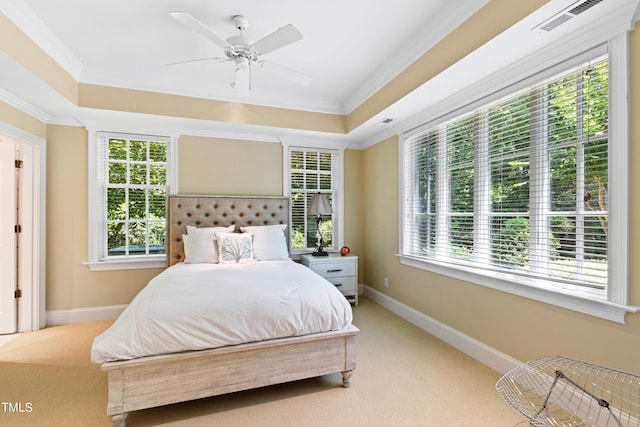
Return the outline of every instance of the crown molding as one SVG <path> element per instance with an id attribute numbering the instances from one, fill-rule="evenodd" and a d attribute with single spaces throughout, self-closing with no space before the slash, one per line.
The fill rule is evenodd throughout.
<path id="1" fill-rule="evenodd" d="M 397 116 L 398 120 L 388 127 L 373 128 L 374 118 L 348 134 L 335 134 L 259 126 L 212 122 L 202 122 L 192 119 L 155 116 L 154 120 L 144 115 L 129 114 L 124 116 L 95 110 L 89 113 L 80 108 L 69 117 L 51 116 L 8 92 L 0 88 L 0 100 L 45 123 L 69 126 L 85 126 L 85 118 L 90 117 L 90 121 L 119 125 L 124 123 L 128 128 L 140 125 L 145 128 L 152 122 L 173 134 L 256 141 L 276 143 L 286 140 L 296 140 L 298 144 L 317 144 L 354 149 L 366 149 L 392 136 L 401 134 L 454 109 L 463 107 L 468 101 L 491 93 L 499 82 L 501 87 L 509 81 L 514 82 L 526 75 L 554 64 L 558 56 L 568 51 L 581 52 L 626 31 L 632 31 L 640 15 L 640 0 L 633 0 L 603 16 L 590 25 L 583 25 L 554 42 L 550 42 L 522 60 L 513 63 L 492 74 L 489 82 L 479 86 L 478 82 L 466 81 L 466 86 L 453 89 L 445 100 L 435 101 L 439 105 L 424 106 L 415 109 L 416 113 L 404 119 Z M 18 24 L 22 20 L 29 20 L 35 29 L 45 32 L 40 38 L 50 34 L 46 28 L 25 4 L 23 0 L 0 0 L 0 12 L 4 13 L 21 28 L 25 24 Z M 287 108 L 335 114 L 336 106 L 303 106 L 285 100 L 286 106 L 277 107 L 257 99 L 251 103 L 277 108 Z M 406 97 L 402 102 L 424 102 L 426 97 L 419 95 L 432 84 L 436 84 L 452 70 L 447 70 Z M 378 84 L 382 84 L 393 72 L 382 70 L 358 91 L 363 97 Z M 437 42 L 433 39 L 419 48 L 408 42 L 407 56 L 419 55 L 427 45 Z M 437 27 L 424 26 L 433 30 L 443 31 L 455 24 L 452 18 L 437 23 Z M 493 40 L 480 49 L 492 49 L 500 51 L 502 45 Z M 481 7 L 488 0 L 473 0 L 475 5 Z M 402 69 L 401 60 L 389 60 L 396 66 Z M 112 81 L 108 84 L 126 88 L 123 84 Z M 163 90 L 150 84 L 148 90 L 154 91 Z M 364 88 L 375 79 L 376 83 L 365 90 Z M 445 16 L 452 16 L 461 11 L 457 10 Z M 195 96 L 186 92 L 178 95 Z M 30 36 L 35 40 L 35 36 L 23 29 Z M 130 87 L 136 90 L 145 90 L 138 87 Z M 378 114 L 383 117 L 386 112 L 382 111 Z M 487 50 L 482 53 L 486 59 Z M 214 98 L 225 101 L 224 97 Z M 78 63 L 78 73 L 82 66 Z M 416 36 L 422 35 L 422 30 Z M 97 79 L 101 76 L 91 76 Z"/>
<path id="2" fill-rule="evenodd" d="M 79 81 L 83 66 L 82 64 L 73 54 L 49 29 L 46 25 L 23 0 L 0 0 L 0 12 L 6 16 L 14 23 L 34 42 L 69 74 L 77 81 Z"/>
<path id="3" fill-rule="evenodd" d="M 386 66 L 378 68 L 376 72 L 372 75 L 344 101 L 344 109 L 348 114 L 354 110 L 382 88 L 451 32 L 489 2 L 489 0 L 471 0 L 463 2 L 449 2 L 432 15 L 439 17 L 428 21 L 407 41 L 402 50 L 397 51 L 395 55 L 385 60 Z"/>
<path id="4" fill-rule="evenodd" d="M 4 102 L 9 105 L 15 108 L 44 123 L 48 123 L 50 119 L 49 115 L 28 103 L 12 94 L 1 88 L 0 89 L 0 101 Z"/>
<path id="5" fill-rule="evenodd" d="M 79 120 L 74 117 L 52 116 L 46 124 L 52 125 L 56 125 L 74 127 L 85 127 Z"/>

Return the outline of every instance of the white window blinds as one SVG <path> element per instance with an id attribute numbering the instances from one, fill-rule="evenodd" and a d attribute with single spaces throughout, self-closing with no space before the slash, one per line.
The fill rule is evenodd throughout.
<path id="1" fill-rule="evenodd" d="M 570 284 L 606 290 L 608 275 L 607 241 L 608 237 L 608 60 L 605 55 L 553 78 L 453 119 L 407 136 L 404 142 L 404 190 L 402 255 L 509 274 L 527 276 L 559 284 Z"/>

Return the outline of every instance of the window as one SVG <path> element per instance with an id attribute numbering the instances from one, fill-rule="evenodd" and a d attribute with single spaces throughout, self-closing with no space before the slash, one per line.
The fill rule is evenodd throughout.
<path id="1" fill-rule="evenodd" d="M 171 138 L 146 135 L 138 135 L 119 133 L 97 132 L 95 136 L 96 148 L 94 155 L 96 160 L 94 196 L 91 204 L 95 220 L 91 245 L 93 252 L 89 263 L 93 269 L 165 266 L 166 206 L 167 195 L 170 190 Z"/>
<path id="2" fill-rule="evenodd" d="M 339 178 L 339 163 L 341 159 L 340 152 L 336 150 L 288 147 L 287 152 L 287 169 L 286 174 L 288 185 L 288 191 L 291 198 L 291 248 L 293 253 L 308 252 L 317 246 L 318 242 L 317 216 L 307 214 L 312 197 L 317 193 L 323 193 L 327 195 L 333 210 L 333 214 L 323 214 L 320 229 L 322 236 L 324 249 L 334 250 L 339 247 L 339 241 L 340 203 L 337 190 Z"/>
<path id="3" fill-rule="evenodd" d="M 566 67 L 563 72 L 519 90 L 512 90 L 507 95 L 466 112 L 408 133 L 401 144 L 403 193 L 401 235 L 401 258 L 403 263 L 431 270 L 510 292 L 593 314 L 581 301 L 587 300 L 602 302 L 610 305 L 627 303 L 626 285 L 611 279 L 618 260 L 612 255 L 610 203 L 623 197 L 626 185 L 614 189 L 608 165 L 616 165 L 611 156 L 609 57 L 605 54 L 573 67 Z M 607 313 L 595 315 L 620 321 L 619 317 Z M 616 234 L 616 238 L 626 238 L 626 231 Z M 624 229 L 625 225 L 616 224 L 616 230 Z M 615 161 L 626 159 L 616 154 Z M 627 261 L 619 261 L 624 269 Z M 616 153 L 625 149 L 618 147 Z"/>

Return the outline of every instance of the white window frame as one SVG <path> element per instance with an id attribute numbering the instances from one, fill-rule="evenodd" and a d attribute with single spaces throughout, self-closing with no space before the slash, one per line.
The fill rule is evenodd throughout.
<path id="1" fill-rule="evenodd" d="M 335 156 L 335 170 L 333 174 L 332 203 L 333 215 L 332 232 L 333 230 L 332 242 L 332 246 L 323 248 L 328 252 L 336 252 L 343 246 L 344 226 L 343 194 L 344 184 L 343 178 L 344 174 L 344 149 L 321 143 L 312 143 L 300 144 L 283 142 L 283 196 L 291 198 L 290 164 L 292 151 L 324 151 L 333 153 Z M 309 253 L 315 248 L 292 249 L 290 251 L 292 259 L 298 259 L 301 254 Z M 290 207 L 289 218 L 291 224 L 291 209 Z"/>
<path id="2" fill-rule="evenodd" d="M 84 264 L 90 267 L 91 271 L 123 270 L 130 269 L 157 268 L 166 267 L 166 254 L 142 256 L 138 255 L 129 257 L 107 258 L 101 246 L 102 236 L 105 232 L 106 223 L 104 217 L 105 204 L 100 195 L 105 193 L 99 189 L 107 183 L 102 182 L 98 172 L 105 167 L 99 163 L 109 161 L 100 151 L 98 139 L 100 133 L 115 135 L 121 134 L 146 136 L 151 135 L 158 135 L 158 132 L 141 132 L 102 130 L 91 128 L 88 132 L 88 166 L 89 231 L 89 259 Z M 168 195 L 177 188 L 177 135 L 163 135 L 163 138 L 169 138 L 167 165 Z"/>
<path id="3" fill-rule="evenodd" d="M 620 323 L 625 323 L 625 314 L 639 312 L 640 308 L 629 304 L 628 254 L 629 188 L 629 107 L 628 103 L 629 57 L 628 33 L 624 32 L 608 41 L 603 47 L 609 56 L 609 212 L 608 283 L 606 295 L 590 294 L 583 289 L 569 288 L 560 290 L 546 286 L 543 281 L 532 278 L 514 277 L 507 274 L 486 271 L 405 255 L 403 249 L 404 223 L 404 182 L 405 156 L 403 138 L 399 145 L 400 192 L 399 257 L 402 264 L 448 276 L 509 293 Z M 571 60 L 578 64 L 584 56 L 595 56 L 590 52 L 580 55 L 565 54 L 566 61 L 559 65 L 540 70 L 534 77 L 526 79 L 510 79 L 520 82 L 469 104 L 444 116 L 439 114 L 443 109 L 433 108 L 434 116 L 423 121 L 423 125 L 407 130 L 404 135 L 413 134 L 441 123 L 452 117 L 477 108 L 480 104 L 494 100 L 528 85 L 531 80 L 541 80 L 568 67 L 566 63 Z M 529 69 L 536 69 L 533 62 Z"/>

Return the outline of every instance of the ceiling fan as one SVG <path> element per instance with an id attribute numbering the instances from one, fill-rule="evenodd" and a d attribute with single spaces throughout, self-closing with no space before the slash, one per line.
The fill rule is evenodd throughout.
<path id="1" fill-rule="evenodd" d="M 243 34 L 249 25 L 249 20 L 241 15 L 232 16 L 232 23 L 240 31 L 240 35 L 235 35 L 224 39 L 190 14 L 182 11 L 170 12 L 171 16 L 187 27 L 224 49 L 224 57 L 205 58 L 171 63 L 166 65 L 174 65 L 200 61 L 215 60 L 219 62 L 226 62 L 233 61 L 236 67 L 235 76 L 235 81 L 231 83 L 238 95 L 247 95 L 251 89 L 251 73 L 253 68 L 271 70 L 294 82 L 305 86 L 311 83 L 312 77 L 308 75 L 276 63 L 262 59 L 263 55 L 302 39 L 302 35 L 292 24 L 288 24 L 281 28 L 257 41 L 252 40 Z"/>

